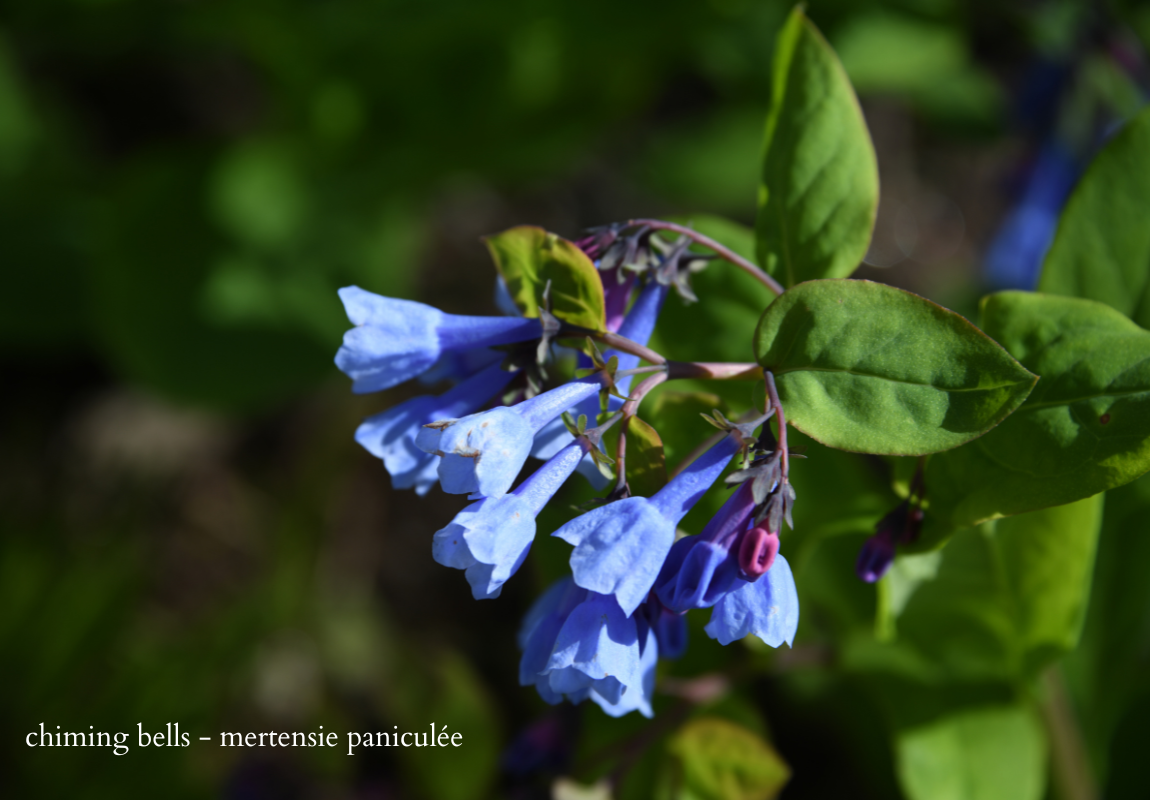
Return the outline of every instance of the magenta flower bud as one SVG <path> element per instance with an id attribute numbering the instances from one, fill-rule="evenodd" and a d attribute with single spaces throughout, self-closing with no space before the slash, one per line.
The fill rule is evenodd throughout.
<path id="1" fill-rule="evenodd" d="M 779 551 L 780 544 L 778 534 L 761 527 L 755 527 L 745 533 L 739 546 L 738 561 L 740 577 L 749 581 L 754 581 L 770 570 Z"/>

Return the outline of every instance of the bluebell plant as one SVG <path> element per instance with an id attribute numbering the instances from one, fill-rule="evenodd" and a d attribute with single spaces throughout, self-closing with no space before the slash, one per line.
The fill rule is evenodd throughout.
<path id="1" fill-rule="evenodd" d="M 698 301 L 689 279 L 717 256 L 750 273 L 780 294 L 778 284 L 754 265 L 691 228 L 651 219 L 599 227 L 567 247 L 578 263 L 552 275 L 566 288 L 574 277 L 594 275 L 592 307 L 602 309 L 594 327 L 572 321 L 562 293 L 552 291 L 551 280 L 537 282 L 538 302 L 526 309 L 515 307 L 503 263 L 495 294 L 503 317 L 454 316 L 419 303 L 378 296 L 353 286 L 339 292 L 354 327 L 346 335 L 335 361 L 359 393 L 386 390 L 414 378 L 456 381 L 440 395 L 421 395 L 368 418 L 356 431 L 357 442 L 382 461 L 395 487 L 425 494 L 438 482 L 445 493 L 466 494 L 472 502 L 432 537 L 432 556 L 441 565 L 464 571 L 475 599 L 494 599 L 524 563 L 537 534 L 537 517 L 571 475 L 581 470 L 604 495 L 597 504 L 549 533 L 571 545 L 571 574 L 548 589 L 530 609 L 520 631 L 520 681 L 550 703 L 590 699 L 614 717 L 634 710 L 651 717 L 659 657 L 676 658 L 686 647 L 685 614 L 692 609 L 712 609 L 706 633 L 724 645 L 753 634 L 772 646 L 792 643 L 798 623 L 798 598 L 789 566 L 780 552 L 779 531 L 795 497 L 789 482 L 784 414 L 771 376 L 756 364 L 674 362 L 647 346 L 671 289 L 687 302 Z M 764 381 L 764 409 L 734 422 L 717 412 L 706 418 L 721 432 L 681 463 L 676 475 L 646 497 L 633 492 L 628 476 L 628 437 L 644 397 L 663 382 L 679 378 Z M 679 523 L 736 461 L 731 497 L 699 535 L 682 535 Z M 560 342 L 578 350 L 576 376 L 543 391 Z M 529 455 L 545 462 L 516 486 Z M 607 433 L 617 425 L 617 434 L 609 447 Z M 777 439 L 769 424 L 773 416 L 779 427 Z M 715 255 L 697 252 L 696 243 Z"/>

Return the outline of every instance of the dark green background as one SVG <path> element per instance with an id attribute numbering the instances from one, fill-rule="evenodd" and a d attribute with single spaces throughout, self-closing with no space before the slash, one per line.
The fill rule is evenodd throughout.
<path id="1" fill-rule="evenodd" d="M 429 538 L 465 501 L 392 492 L 383 469 L 351 441 L 358 420 L 419 391 L 414 386 L 356 399 L 331 362 L 346 324 L 334 290 L 349 283 L 470 313 L 490 313 L 493 272 L 478 236 L 529 222 L 573 238 L 582 227 L 631 217 L 712 212 L 751 223 L 773 36 L 790 6 L 749 0 L 479 2 L 8 0 L 0 12 L 0 397 L 0 737 L 7 757 L 3 783 L 18 797 L 537 797 L 555 773 L 595 774 L 594 757 L 517 776 L 500 768 L 500 753 L 546 707 L 515 681 L 517 620 L 567 553 L 547 541 L 496 602 L 474 603 L 461 576 L 431 562 Z M 884 193 L 872 259 L 859 276 L 901 285 L 973 316 L 982 254 L 1017 189 L 1017 175 L 1055 122 L 1020 118 L 1018 90 L 1036 63 L 1090 75 L 1117 36 L 1137 53 L 1150 36 L 1150 12 L 1135 4 L 899 2 L 840 2 L 810 2 L 808 12 L 837 48 L 859 90 L 878 153 Z M 766 732 L 795 772 L 784 798 L 899 797 L 887 742 L 890 696 L 836 666 L 836 644 L 870 630 L 875 591 L 853 578 L 853 555 L 883 506 L 844 509 L 865 521 L 812 556 L 800 635 L 821 657 L 759 671 L 716 712 Z M 1108 496 L 1085 664 L 1073 685 L 1087 744 L 1108 797 L 1141 797 L 1150 622 L 1144 576 L 1146 480 Z M 465 735 L 449 766 L 429 753 L 235 752 L 204 744 L 154 751 L 135 747 L 136 723 L 153 732 L 174 721 L 194 737 L 224 730 L 376 730 L 421 728 L 434 719 Z M 593 706 L 554 713 L 567 749 L 590 754 L 645 725 L 639 718 L 611 723 Z M 131 731 L 131 751 L 29 749 L 22 741 L 42 721 L 49 729 Z M 690 656 L 674 669 L 684 676 L 763 656 L 709 642 L 696 627 Z M 816 499 L 841 462 L 813 451 L 803 470 L 811 519 L 827 511 Z M 919 217 L 911 257 L 898 256 L 900 207 L 929 208 L 944 210 Z M 1121 114 L 1130 98 L 1100 78 L 1098 106 Z M 886 491 L 879 467 L 851 464 L 877 496 Z M 724 329 L 700 310 L 694 348 Z M 645 765 L 633 772 L 631 796 L 644 797 Z"/>

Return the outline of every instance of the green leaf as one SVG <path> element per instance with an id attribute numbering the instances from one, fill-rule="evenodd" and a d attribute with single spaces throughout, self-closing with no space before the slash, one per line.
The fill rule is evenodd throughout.
<path id="1" fill-rule="evenodd" d="M 1031 711 L 1019 706 L 982 708 L 953 715 L 929 724 L 902 732 L 897 739 L 897 769 L 900 782 L 909 800 L 1040 800 L 1045 789 L 1046 751 L 1043 730 Z"/>
<path id="2" fill-rule="evenodd" d="M 1016 409 L 1033 387 L 1035 378 L 997 344 L 962 317 L 916 295 L 888 286 L 867 281 L 828 280 L 807 282 L 785 292 L 764 313 L 754 337 L 758 362 L 774 374 L 788 422 L 824 444 L 844 450 L 893 455 L 917 455 L 950 449 L 982 435 Z"/>
<path id="3" fill-rule="evenodd" d="M 985 298 L 982 305 L 983 327 L 1042 380 L 1015 414 L 988 435 L 964 447 L 934 457 L 928 462 L 926 480 L 931 511 L 960 526 L 1076 500 L 1125 484 L 1150 469 L 1150 334 L 1111 308 L 1094 301 L 1019 292 L 1002 292 Z"/>
<path id="4" fill-rule="evenodd" d="M 1145 328 L 1150 328 L 1150 225 L 1146 225 L 1146 211 L 1150 202 L 1150 108 L 1128 122 L 1094 160 L 1071 196 L 1061 217 L 1056 235 L 1046 258 L 1038 289 L 1046 293 L 1076 296 L 1104 302 L 1123 313 Z"/>
<path id="5" fill-rule="evenodd" d="M 790 769 L 771 746 L 755 733 L 730 721 L 716 717 L 699 717 L 685 724 L 668 742 L 667 749 L 673 760 L 673 770 L 664 774 L 656 796 L 680 800 L 768 800 L 775 797 L 790 777 Z"/>
<path id="6" fill-rule="evenodd" d="M 633 494 L 646 497 L 651 496 L 666 485 L 667 477 L 663 444 L 657 431 L 647 423 L 637 417 L 632 417 L 627 424 L 626 449 L 626 475 L 628 484 Z M 604 436 L 605 451 L 610 457 L 615 458 L 619 432 L 623 423 L 619 423 L 610 428 Z"/>
<path id="7" fill-rule="evenodd" d="M 602 282 L 591 260 L 571 242 L 533 226 L 519 226 L 484 239 L 512 298 L 527 317 L 539 317 L 539 303 L 549 281 L 551 310 L 559 318 L 571 324 L 594 330 L 606 330 Z"/>
<path id="8" fill-rule="evenodd" d="M 838 58 L 814 25 L 796 7 L 778 36 L 772 79 L 772 101 L 768 112 L 756 227 L 759 263 L 788 287 L 813 278 L 847 277 L 857 268 L 869 245 L 878 203 L 878 173 L 875 152 L 857 99 Z"/>
<path id="9" fill-rule="evenodd" d="M 1015 680 L 1030 677 L 1077 644 L 1090 591 L 1095 551 L 1102 518 L 1103 498 L 1099 496 L 959 531 L 941 552 L 898 558 L 915 566 L 892 568 L 889 593 L 900 645 L 908 645 L 935 664 L 942 674 L 953 678 Z"/>

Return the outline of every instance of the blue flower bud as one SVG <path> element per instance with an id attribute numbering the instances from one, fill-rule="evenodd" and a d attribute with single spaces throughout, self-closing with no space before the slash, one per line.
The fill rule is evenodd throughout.
<path id="1" fill-rule="evenodd" d="M 542 329 L 538 319 L 462 316 L 446 314 L 430 306 L 416 302 L 380 296 L 351 285 L 338 290 L 350 321 L 357 326 L 347 332 L 335 360 L 338 367 L 353 379 L 353 391 L 357 393 L 380 391 L 414 378 L 433 366 L 445 351 L 464 350 L 530 340 L 541 337 Z"/>
<path id="2" fill-rule="evenodd" d="M 508 491 L 527 458 L 536 432 L 572 404 L 599 391 L 600 385 L 597 377 L 579 381 L 573 381 L 511 407 L 501 407 L 453 420 L 442 420 L 426 428 L 416 437 L 416 445 L 426 451 L 442 457 L 438 467 L 438 474 L 446 493 L 467 493 L 474 497 L 501 497 Z"/>
<path id="3" fill-rule="evenodd" d="M 684 537 L 674 544 L 661 570 L 656 585 L 656 592 L 661 602 L 673 611 L 682 612 L 689 609 L 711 607 L 730 590 L 738 574 L 738 566 L 730 551 L 732 546 L 746 529 L 754 512 L 755 505 L 752 486 L 750 481 L 743 483 L 727 500 L 699 535 Z"/>
<path id="4" fill-rule="evenodd" d="M 708 635 L 725 645 L 753 634 L 772 647 L 778 647 L 783 643 L 792 644 L 798 623 L 799 609 L 797 594 L 789 564 L 783 556 L 778 554 L 771 569 L 758 581 L 737 583 L 739 588 L 727 593 L 715 604 L 710 621 L 704 628 Z"/>
<path id="5" fill-rule="evenodd" d="M 650 591 L 673 544 L 677 524 L 716 480 L 739 447 L 738 441 L 733 434 L 725 438 L 697 459 L 651 498 L 631 497 L 592 510 L 568 522 L 553 534 L 576 547 L 570 560 L 575 582 L 580 586 L 602 594 L 613 594 L 629 617 Z"/>
<path id="6" fill-rule="evenodd" d="M 440 396 L 419 396 L 366 419 L 356 431 L 355 438 L 364 448 L 382 460 L 396 490 L 415 487 L 417 494 L 424 495 L 436 481 L 439 457 L 416 446 L 416 440 L 424 425 L 435 420 L 465 414 L 478 408 L 506 385 L 514 373 L 503 370 L 496 363 Z"/>
<path id="7" fill-rule="evenodd" d="M 562 484 L 573 472 L 589 446 L 585 439 L 570 445 L 545 464 L 512 493 L 499 497 L 486 497 L 466 507 L 449 524 L 434 535 L 432 552 L 435 560 L 442 565 L 464 570 L 475 599 L 487 599 L 499 596 L 503 583 L 515 573 L 526 558 L 536 533 L 536 517 Z"/>

